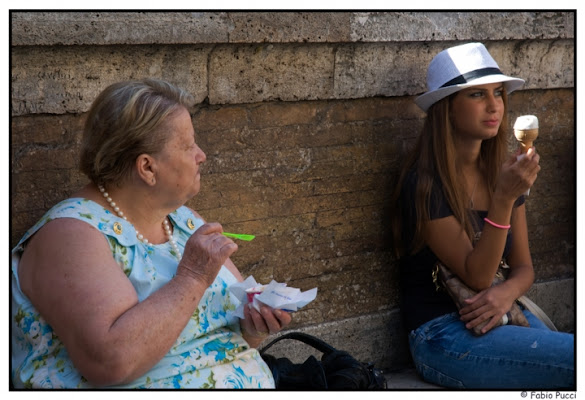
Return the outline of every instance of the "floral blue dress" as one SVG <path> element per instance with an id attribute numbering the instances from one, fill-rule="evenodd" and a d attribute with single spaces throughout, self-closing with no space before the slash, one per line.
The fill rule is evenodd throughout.
<path id="1" fill-rule="evenodd" d="M 12 252 L 11 322 L 12 326 L 12 381 L 15 388 L 91 388 L 90 384 L 79 373 L 70 359 L 62 342 L 20 289 L 18 277 L 19 260 L 27 240 L 45 224 L 56 218 L 74 218 L 87 222 L 104 234 L 110 245 L 113 257 L 132 283 L 141 301 L 164 285 L 174 276 L 178 263 L 169 242 L 157 245 L 144 244 L 137 239 L 133 226 L 93 201 L 77 198 L 65 200 L 49 210 L 41 220 L 27 232 Z M 241 335 L 239 321 L 234 312 L 238 305 L 238 300 L 231 296 L 228 287 L 237 281 L 235 276 L 223 265 L 217 277 L 206 291 L 193 315 L 167 355 L 143 376 L 128 384 L 117 388 L 274 388 L 274 381 L 270 371 L 256 349 L 250 347 Z M 169 215 L 174 227 L 173 235 L 181 251 L 191 234 L 204 223 L 186 207 L 181 207 Z"/>

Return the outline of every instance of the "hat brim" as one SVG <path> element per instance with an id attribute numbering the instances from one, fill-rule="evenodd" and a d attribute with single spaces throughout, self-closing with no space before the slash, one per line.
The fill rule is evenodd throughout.
<path id="1" fill-rule="evenodd" d="M 425 112 L 430 108 L 430 106 L 442 99 L 465 88 L 486 84 L 503 82 L 507 93 L 510 93 L 518 89 L 523 86 L 525 82 L 523 79 L 510 77 L 505 75 L 490 75 L 479 78 L 467 83 L 455 85 L 437 89 L 423 94 L 415 99 L 415 103 Z"/>

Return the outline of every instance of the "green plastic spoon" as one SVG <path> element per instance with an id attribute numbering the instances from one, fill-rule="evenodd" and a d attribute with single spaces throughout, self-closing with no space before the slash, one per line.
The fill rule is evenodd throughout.
<path id="1" fill-rule="evenodd" d="M 242 234 L 237 234 L 233 233 L 223 232 L 223 236 L 224 235 L 228 237 L 246 241 L 250 241 L 254 239 L 255 237 L 254 235 Z"/>

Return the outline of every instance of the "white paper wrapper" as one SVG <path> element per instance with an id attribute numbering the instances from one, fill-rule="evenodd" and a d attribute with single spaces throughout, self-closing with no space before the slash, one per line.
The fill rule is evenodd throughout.
<path id="1" fill-rule="evenodd" d="M 236 310 L 235 315 L 242 319 L 244 318 L 244 307 L 250 304 L 259 312 L 262 305 L 268 306 L 274 309 L 280 309 L 291 312 L 296 311 L 315 299 L 317 294 L 317 287 L 303 292 L 296 288 L 287 287 L 286 283 L 279 283 L 273 280 L 267 285 L 259 285 L 251 275 L 245 280 L 232 285 L 229 288 L 232 293 L 241 303 Z"/>

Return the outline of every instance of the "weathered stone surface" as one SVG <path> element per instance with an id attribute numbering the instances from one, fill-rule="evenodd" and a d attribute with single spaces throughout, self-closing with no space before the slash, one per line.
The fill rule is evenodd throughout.
<path id="1" fill-rule="evenodd" d="M 426 64 L 447 45 L 443 43 L 386 43 L 346 44 L 340 45 L 312 43 L 308 44 L 254 44 L 206 46 L 120 46 L 39 48 L 34 52 L 24 47 L 12 48 L 12 115 L 23 115 L 33 113 L 81 113 L 87 111 L 92 101 L 106 85 L 120 80 L 148 77 L 163 77 L 188 90 L 195 96 L 197 103 L 207 99 L 211 104 L 238 104 L 277 101 L 323 100 L 385 96 L 391 97 L 420 94 L 426 90 Z M 488 48 L 505 73 L 526 79 L 524 89 L 566 88 L 574 86 L 574 43 L 570 40 L 515 42 L 511 41 L 488 43 Z"/>
<path id="2" fill-rule="evenodd" d="M 432 58 L 445 48 L 455 44 L 435 43 L 414 45 L 410 43 L 391 43 L 387 44 L 355 44 L 339 47 L 336 53 L 335 68 L 335 88 L 333 98 L 357 98 L 379 96 L 398 96 L 419 94 L 426 91 L 426 68 L 421 66 L 428 65 Z M 508 41 L 504 42 L 487 43 L 488 49 L 504 73 L 513 76 L 520 77 L 526 81 L 523 89 L 574 87 L 574 42 L 566 40 L 549 42 L 537 41 L 526 43 Z"/>
<path id="3" fill-rule="evenodd" d="M 346 42 L 351 40 L 350 31 L 354 13 L 344 12 L 271 12 L 243 13 L 231 12 L 226 15 L 233 27 L 229 37 L 229 43 L 277 43 L 300 42 L 307 43 L 336 42 Z"/>
<path id="4" fill-rule="evenodd" d="M 377 44 L 358 44 L 339 47 L 336 53 L 335 68 L 335 85 L 334 98 L 357 98 L 379 96 L 398 96 L 411 95 L 423 92 L 426 85 L 426 69 L 419 66 L 427 64 L 424 60 L 432 58 L 427 45 L 419 44 L 414 46 L 403 43 L 397 43 Z"/>
<path id="5" fill-rule="evenodd" d="M 222 46 L 215 48 L 211 55 L 209 81 L 209 99 L 212 104 L 241 103 L 251 103 L 265 101 L 293 101 L 332 98 L 333 80 L 334 52 L 333 46 L 319 44 L 301 45 L 257 44 L 256 45 Z"/>
<path id="6" fill-rule="evenodd" d="M 389 201 L 401 159 L 421 126 L 423 113 L 412 107 L 412 97 L 398 97 L 335 101 L 287 102 L 229 106 L 202 106 L 193 114 L 198 143 L 208 156 L 202 172 L 202 192 L 188 204 L 208 220 L 221 222 L 226 230 L 256 234 L 254 242 L 242 243 L 232 258 L 245 275 L 252 274 L 260 281 L 281 280 L 303 289 L 319 287 L 319 297 L 310 307 L 295 314 L 295 327 L 390 309 L 398 305 L 397 278 L 387 227 Z M 564 90 L 531 90 L 514 93 L 510 98 L 510 128 L 516 116 L 530 113 L 540 116 L 542 134 L 537 141 L 543 169 L 526 203 L 532 251 L 537 280 L 565 279 L 575 276 L 575 214 L 574 91 Z M 51 206 L 86 181 L 76 170 L 76 158 L 83 116 L 43 115 L 12 118 L 13 235 L 12 244 Z"/>
<path id="7" fill-rule="evenodd" d="M 84 11 L 57 12 L 18 11 L 11 13 L 12 46 L 57 45 L 174 44 L 228 43 L 375 42 L 401 42 L 467 40 L 508 40 L 574 38 L 574 12 L 439 12 L 429 11 L 407 12 L 344 12 L 340 11 L 318 12 L 212 12 L 203 11 L 131 12 Z"/>
<path id="8" fill-rule="evenodd" d="M 229 41 L 230 31 L 234 28 L 223 12 L 114 12 L 100 11 L 88 12 L 84 11 L 68 12 L 19 12 L 11 13 L 12 46 L 95 45 L 112 45 L 129 44 L 133 45 L 170 44 L 224 43 Z"/>
<path id="9" fill-rule="evenodd" d="M 321 282 L 328 274 L 339 273 L 360 264 L 349 249 L 360 255 L 360 247 L 375 256 L 367 262 L 376 265 L 395 265 L 388 257 L 389 246 L 385 231 L 386 206 L 397 170 L 399 157 L 409 146 L 404 142 L 417 135 L 423 113 L 409 106 L 411 99 L 364 99 L 353 101 L 268 104 L 251 108 L 251 113 L 265 113 L 266 118 L 256 117 L 245 129 L 215 128 L 207 122 L 208 130 L 199 130 L 200 145 L 211 152 L 202 182 L 204 189 L 193 203 L 206 218 L 222 221 L 233 229 L 259 232 L 258 242 L 247 244 L 245 253 L 235 253 L 234 258 L 244 271 L 262 271 L 263 276 L 280 276 L 284 279 L 302 283 L 304 288 L 322 287 L 324 303 L 336 297 L 351 298 L 351 291 L 339 292 L 332 276 Z M 543 168 L 527 202 L 529 226 L 537 280 L 573 276 L 575 261 L 574 244 L 575 158 L 571 148 L 574 140 L 573 123 L 574 93 L 570 90 L 546 91 L 519 91 L 511 96 L 510 129 L 517 115 L 535 113 L 543 120 L 564 121 L 560 124 L 543 123 L 543 134 L 537 142 Z M 238 113 L 240 122 L 244 119 L 241 107 L 223 107 L 220 115 Z M 340 315 L 350 315 L 350 309 L 327 305 Z M 383 303 L 364 304 L 362 308 L 372 312 Z M 207 121 L 213 120 L 211 108 L 201 111 Z M 382 298 L 391 299 L 396 295 L 384 288 Z M 308 115 L 307 121 L 294 117 L 302 112 Z"/>
<path id="10" fill-rule="evenodd" d="M 576 161 L 575 142 L 576 138 L 574 109 L 575 95 L 574 90 L 548 91 L 536 90 L 514 93 L 510 97 L 510 107 L 509 124 L 511 128 L 517 116 L 527 114 L 537 115 L 540 123 L 539 136 L 535 145 L 541 157 L 541 170 L 535 183 L 526 200 L 527 218 L 529 226 L 530 243 L 537 280 L 573 277 L 575 272 L 576 258 L 575 238 L 576 234 L 575 216 L 576 212 Z M 515 143 L 515 138 L 511 135 L 510 142 Z"/>
<path id="11" fill-rule="evenodd" d="M 11 73 L 11 115 L 20 115 L 46 113 L 58 114 L 86 112 L 97 95 L 110 84 L 124 80 L 150 77 L 166 79 L 187 90 L 201 103 L 207 95 L 207 49 L 196 47 L 179 47 L 173 46 L 153 47 L 149 46 L 121 47 L 82 47 L 38 47 L 33 51 L 29 48 L 13 48 L 11 54 L 13 66 Z"/>
<path id="12" fill-rule="evenodd" d="M 527 293 L 527 296 L 541 308 L 556 326 L 559 331 L 568 332 L 575 332 L 576 326 L 576 283 L 574 279 L 562 279 L 560 280 L 540 282 L 535 283 Z"/>
<path id="13" fill-rule="evenodd" d="M 423 41 L 470 41 L 475 40 L 484 41 L 538 39 L 574 38 L 574 18 L 572 13 L 554 12 L 541 13 L 533 12 L 451 12 L 422 11 L 418 12 L 370 12 L 352 13 L 352 28 L 351 37 L 352 41 L 367 42 L 400 42 Z"/>
<path id="14" fill-rule="evenodd" d="M 574 66 L 575 58 L 574 40 L 554 40 L 552 41 L 531 41 L 486 43 L 486 46 L 502 71 L 506 74 L 522 78 L 526 81 L 524 89 L 570 88 L 574 86 L 575 73 Z"/>

